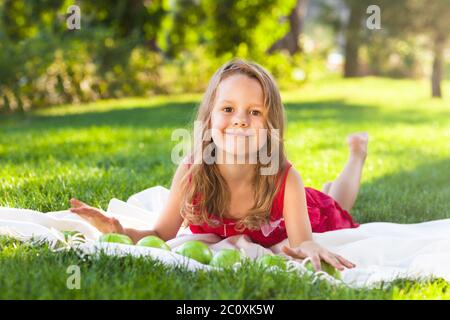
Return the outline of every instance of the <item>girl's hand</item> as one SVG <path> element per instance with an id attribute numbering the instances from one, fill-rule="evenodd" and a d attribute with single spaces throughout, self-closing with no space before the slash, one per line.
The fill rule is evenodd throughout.
<path id="1" fill-rule="evenodd" d="M 305 241 L 299 246 L 295 248 L 291 248 L 287 246 L 283 246 L 282 250 L 286 254 L 294 258 L 301 259 L 310 258 L 314 268 L 317 272 L 321 270 L 321 259 L 327 262 L 338 270 L 343 271 L 345 267 L 349 268 L 354 268 L 355 264 L 352 263 L 340 256 L 329 251 L 322 247 L 318 244 L 313 241 Z"/>
<path id="2" fill-rule="evenodd" d="M 104 211 L 98 208 L 92 207 L 74 198 L 73 197 L 70 201 L 71 206 L 70 211 L 75 213 L 86 220 L 92 225 L 97 228 L 100 232 L 105 233 L 119 233 L 124 234 L 124 229 L 120 223 L 117 219 L 106 216 Z"/>

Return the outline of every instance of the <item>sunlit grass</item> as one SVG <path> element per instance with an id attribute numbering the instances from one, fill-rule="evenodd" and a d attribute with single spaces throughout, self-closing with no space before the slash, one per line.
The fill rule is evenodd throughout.
<path id="1" fill-rule="evenodd" d="M 341 170 L 347 158 L 346 135 L 355 131 L 368 131 L 371 139 L 359 197 L 351 213 L 359 222 L 384 221 L 411 223 L 450 217 L 450 99 L 429 99 L 428 82 L 367 78 L 350 80 L 329 79 L 307 85 L 294 92 L 282 92 L 288 119 L 285 139 L 288 158 L 300 172 L 306 185 L 321 189 L 324 182 L 333 180 Z M 70 198 L 74 196 L 105 209 L 112 197 L 125 200 L 132 194 L 154 185 L 169 187 L 172 175 L 176 167 L 171 161 L 171 150 L 179 141 L 171 141 L 172 131 L 177 128 L 189 128 L 201 95 L 180 95 L 180 96 L 110 100 L 82 105 L 69 105 L 39 110 L 27 115 L 1 116 L 0 123 L 0 206 L 28 208 L 46 212 L 66 209 Z M 33 248 L 5 240 L 0 245 L 0 298 L 157 298 L 298 299 L 302 298 L 357 299 L 373 298 L 380 299 L 448 299 L 449 284 L 440 280 L 429 283 L 399 282 L 387 290 L 372 290 L 367 292 L 345 289 L 324 288 L 287 275 L 261 281 L 256 271 L 251 271 L 245 281 L 229 274 L 205 275 L 167 269 L 148 260 L 119 259 L 104 257 L 99 263 L 84 262 L 74 255 L 53 253 L 44 248 Z M 86 277 L 84 290 L 75 292 L 65 289 L 66 267 L 72 263 L 81 264 Z M 450 97 L 450 84 L 447 80 L 444 90 Z M 38 274 L 27 272 L 40 266 Z M 283 290 L 278 290 L 278 283 L 284 283 Z M 105 272 L 109 280 L 105 283 Z"/>

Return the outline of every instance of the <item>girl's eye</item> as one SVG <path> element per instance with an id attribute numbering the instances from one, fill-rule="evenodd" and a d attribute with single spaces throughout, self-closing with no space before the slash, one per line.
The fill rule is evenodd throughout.
<path id="1" fill-rule="evenodd" d="M 231 112 L 232 111 L 232 107 L 225 107 L 223 110 L 226 112 Z"/>
<path id="2" fill-rule="evenodd" d="M 258 116 L 262 113 L 258 110 L 253 110 L 252 109 L 251 114 L 255 116 Z"/>

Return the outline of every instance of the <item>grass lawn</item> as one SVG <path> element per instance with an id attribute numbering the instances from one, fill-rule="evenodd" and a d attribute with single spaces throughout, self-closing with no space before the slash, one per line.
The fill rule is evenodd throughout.
<path id="1" fill-rule="evenodd" d="M 450 82 L 445 83 L 446 99 L 430 100 L 428 82 L 366 78 L 351 80 L 329 79 L 307 85 L 295 92 L 284 92 L 283 97 L 287 112 L 288 123 L 285 137 L 288 158 L 302 174 L 305 185 L 320 189 L 325 182 L 333 180 L 344 165 L 348 154 L 344 139 L 349 132 L 367 130 L 371 138 L 359 197 L 351 213 L 359 223 L 382 221 L 402 223 L 413 223 L 450 217 Z M 154 185 L 162 185 L 168 188 L 176 166 L 171 161 L 171 150 L 179 141 L 170 141 L 173 129 L 190 127 L 200 95 L 181 96 L 112 100 L 74 106 L 64 106 L 36 111 L 26 115 L 0 116 L 0 206 L 28 208 L 45 212 L 67 209 L 69 198 L 73 196 L 105 209 L 112 197 L 125 200 L 132 194 Z M 422 283 L 398 280 L 392 285 L 380 289 L 362 290 L 332 287 L 323 281 L 314 284 L 291 273 L 265 274 L 249 264 L 238 275 L 230 272 L 219 273 L 189 272 L 180 268 L 169 268 L 149 259 L 102 257 L 96 261 L 80 259 L 74 252 L 54 253 L 44 246 L 32 246 L 0 237 L 0 299 L 33 299 L 111 298 L 124 299 L 420 299 L 450 298 L 450 284 L 438 279 Z M 70 290 L 66 288 L 67 267 L 74 264 L 80 265 L 82 277 L 80 290 Z"/>

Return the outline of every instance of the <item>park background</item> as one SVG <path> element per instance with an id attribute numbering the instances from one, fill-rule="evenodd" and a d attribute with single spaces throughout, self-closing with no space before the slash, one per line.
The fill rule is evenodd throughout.
<path id="1" fill-rule="evenodd" d="M 334 72 L 345 77 L 374 76 L 409 79 L 433 79 L 433 96 L 442 96 L 440 81 L 450 77 L 448 42 L 450 26 L 450 2 L 446 0 L 423 1 L 419 0 L 376 1 L 360 0 L 258 0 L 248 1 L 152 0 L 118 1 L 2 0 L 0 4 L 0 111 L 27 110 L 56 104 L 85 102 L 105 98 L 193 92 L 201 92 L 205 89 L 208 79 L 220 64 L 236 56 L 256 61 L 270 70 L 277 79 L 282 89 L 300 89 L 302 85 Z M 73 11 L 69 9 L 71 5 L 78 5 L 80 29 L 69 30 L 68 21 Z M 373 5 L 379 6 L 380 28 L 372 29 Z"/>
<path id="2" fill-rule="evenodd" d="M 169 187 L 176 165 L 171 162 L 171 151 L 177 142 L 170 139 L 174 129 L 191 127 L 195 111 L 210 77 L 221 64 L 234 57 L 257 61 L 272 73 L 280 86 L 288 120 L 285 139 L 288 158 L 300 172 L 306 185 L 321 189 L 323 183 L 334 180 L 347 158 L 346 135 L 354 131 L 368 131 L 371 139 L 359 197 L 351 213 L 360 224 L 375 221 L 414 223 L 450 217 L 450 0 L 334 0 L 219 0 L 142 0 L 112 1 L 0 0 L 0 206 L 27 208 L 44 212 L 68 209 L 68 199 L 75 196 L 93 205 L 105 208 L 112 197 L 125 200 L 134 193 L 155 185 Z M 289 275 L 270 277 L 251 269 L 245 278 L 232 274 L 193 274 L 180 270 L 170 270 L 151 261 L 104 257 L 100 263 L 81 261 L 72 253 L 56 255 L 48 249 L 21 244 L 10 239 L 0 239 L 0 298 L 198 298 L 242 299 L 355 298 L 449 298 L 449 284 L 441 279 L 424 282 L 401 281 L 380 290 L 337 290 L 322 283 L 313 285 Z M 67 264 L 78 263 L 88 275 L 80 291 L 61 290 L 57 295 L 54 290 L 65 283 Z M 67 22 L 73 16 L 72 5 L 80 7 L 80 29 L 70 29 Z M 380 28 L 374 28 L 374 6 L 380 8 Z M 108 274 L 110 283 L 104 284 L 104 274 Z"/>

